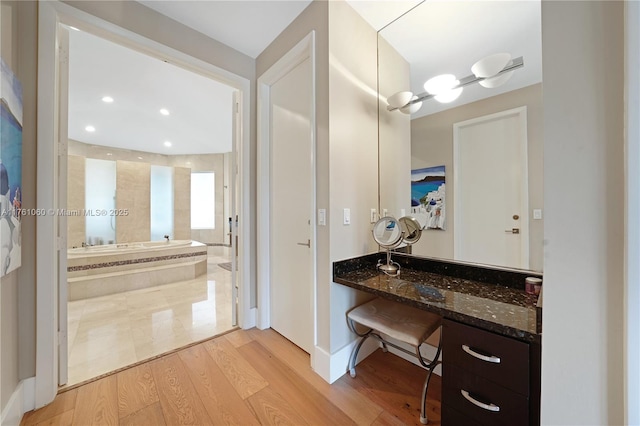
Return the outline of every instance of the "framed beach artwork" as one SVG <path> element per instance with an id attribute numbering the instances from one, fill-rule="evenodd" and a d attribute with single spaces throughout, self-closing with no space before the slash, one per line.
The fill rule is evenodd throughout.
<path id="1" fill-rule="evenodd" d="M 19 81 L 5 62 L 0 57 L 0 115 L 0 245 L 0 276 L 4 276 L 17 268 L 21 265 L 21 225 L 22 187 L 22 117 L 23 113 L 22 102 L 22 87 Z"/>
<path id="2" fill-rule="evenodd" d="M 425 229 L 439 229 L 444 230 L 446 224 L 445 181 L 445 165 L 439 166 L 417 169 L 411 171 L 411 198 L 412 211 L 423 225 Z"/>

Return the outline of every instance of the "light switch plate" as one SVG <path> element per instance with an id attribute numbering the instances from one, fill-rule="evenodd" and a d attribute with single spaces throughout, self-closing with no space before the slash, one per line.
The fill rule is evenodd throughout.
<path id="1" fill-rule="evenodd" d="M 540 209 L 534 209 L 533 212 L 533 219 L 542 219 L 542 210 Z"/>
<path id="2" fill-rule="evenodd" d="M 383 217 L 387 217 L 388 215 L 388 211 L 387 209 L 383 209 L 382 217 L 383 215 Z"/>
<path id="3" fill-rule="evenodd" d="M 405 210 L 404 208 L 400 210 L 400 216 L 403 217 L 404 217 L 406 213 L 406 208 Z"/>
<path id="4" fill-rule="evenodd" d="M 370 221 L 371 223 L 375 223 L 376 221 L 376 209 L 374 208 L 373 207 L 370 211 Z"/>
<path id="5" fill-rule="evenodd" d="M 345 208 L 343 212 L 343 224 L 346 225 L 350 225 L 350 210 L 349 208 Z"/>
<path id="6" fill-rule="evenodd" d="M 318 225 L 321 226 L 326 226 L 326 209 L 318 209 Z"/>

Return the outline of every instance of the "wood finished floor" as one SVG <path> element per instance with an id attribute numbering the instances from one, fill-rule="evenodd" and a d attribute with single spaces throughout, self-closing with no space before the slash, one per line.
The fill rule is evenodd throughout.
<path id="1" fill-rule="evenodd" d="M 215 424 L 244 425 L 384 425 L 419 424 L 419 407 L 421 391 L 426 371 L 398 357 L 379 350 L 358 365 L 355 380 L 347 374 L 330 386 L 310 369 L 309 355 L 274 331 L 252 329 L 233 332 L 117 373 L 59 394 L 50 405 L 25 414 L 21 425 L 204 425 Z M 427 404 L 429 425 L 440 425 L 441 380 L 434 374 L 430 386 Z"/>

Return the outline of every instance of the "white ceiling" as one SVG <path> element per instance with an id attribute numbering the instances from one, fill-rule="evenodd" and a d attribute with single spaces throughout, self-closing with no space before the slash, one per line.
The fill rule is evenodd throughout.
<path id="1" fill-rule="evenodd" d="M 69 78 L 69 138 L 86 143 L 169 155 L 231 152 L 232 133 L 232 87 L 84 32 L 71 30 L 69 36 L 70 41 Z M 101 100 L 105 95 L 114 98 L 114 103 L 106 103 Z M 97 129 L 92 134 L 84 129 L 90 124 Z M 170 115 L 164 116 L 159 112 L 163 107 L 170 111 Z M 171 142 L 171 147 L 164 146 L 165 141 Z"/>
<path id="2" fill-rule="evenodd" d="M 84 32 L 70 31 L 69 138 L 86 143 L 173 155 L 227 152 L 231 150 L 231 87 L 121 46 Z M 524 56 L 525 68 L 516 71 L 506 86 L 496 89 L 486 89 L 478 85 L 467 87 L 459 100 L 451 104 L 441 104 L 433 100 L 426 101 L 415 117 L 428 114 L 541 81 L 540 1 L 430 1 L 419 4 L 420 0 L 347 0 L 377 31 L 413 7 L 412 11 L 384 29 L 381 34 L 412 64 L 412 86 L 415 93 L 423 93 L 422 84 L 430 77 L 447 72 L 461 78 L 471 74 L 470 67 L 475 61 L 489 54 L 505 51 L 517 56 Z M 311 0 L 159 1 L 140 0 L 142 4 L 254 58 L 260 54 L 309 4 Z M 100 101 L 105 94 L 115 99 L 111 105 Z M 95 125 L 96 131 L 90 134 L 83 129 L 88 125 Z M 171 114 L 165 117 L 158 112 L 162 108 L 167 108 Z M 170 149 L 163 145 L 164 141 L 173 142 Z"/>
<path id="3" fill-rule="evenodd" d="M 288 0 L 284 1 L 272 0 L 222 0 L 208 1 L 172 0 L 168 1 L 160 0 L 138 0 L 138 2 L 249 56 L 255 58 L 307 7 L 311 0 Z"/>
<path id="4" fill-rule="evenodd" d="M 417 95 L 425 92 L 423 85 L 429 78 L 445 73 L 453 74 L 459 79 L 472 75 L 471 66 L 477 61 L 493 53 L 508 52 L 515 58 L 523 56 L 524 67 L 515 71 L 507 83 L 497 88 L 489 89 L 476 84 L 465 87 L 459 99 L 449 104 L 443 104 L 432 99 L 424 101 L 421 109 L 412 118 L 430 114 L 531 85 L 542 81 L 541 19 L 541 1 L 425 1 L 384 29 L 380 33 L 411 65 L 411 90 Z"/>

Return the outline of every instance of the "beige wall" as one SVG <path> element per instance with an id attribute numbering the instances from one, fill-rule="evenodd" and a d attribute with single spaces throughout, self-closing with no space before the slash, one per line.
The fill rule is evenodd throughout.
<path id="1" fill-rule="evenodd" d="M 85 183 L 85 157 L 72 155 L 69 155 L 67 159 L 67 209 L 71 211 L 81 211 L 86 208 L 85 196 L 86 192 Z M 67 216 L 67 247 L 77 247 L 87 241 L 86 236 L 86 223 L 85 216 Z"/>
<path id="2" fill-rule="evenodd" d="M 329 162 L 330 196 L 329 224 L 330 228 L 330 260 L 335 261 L 369 253 L 378 250 L 371 236 L 370 209 L 378 207 L 378 152 L 377 56 L 376 52 L 377 34 L 346 2 L 337 1 L 329 3 L 329 125 L 330 158 Z M 354 335 L 347 329 L 344 317 L 345 312 L 369 296 L 332 282 L 330 299 L 331 337 L 330 352 L 334 353 L 352 341 Z M 343 225 L 343 208 L 351 208 L 351 225 Z"/>
<path id="3" fill-rule="evenodd" d="M 4 410 L 8 401 L 21 379 L 34 376 L 35 370 L 35 216 L 22 217 L 22 266 L 0 279 L 0 411 Z M 1 54 L 3 58 L 16 74 L 23 85 L 23 145 L 22 200 L 24 208 L 35 208 L 36 190 L 36 147 L 36 119 L 37 41 L 37 8 L 34 2 L 7 1 L 1 0 Z"/>
<path id="4" fill-rule="evenodd" d="M 533 220 L 532 209 L 543 209 L 543 126 L 542 103 L 542 84 L 538 84 L 420 118 L 411 121 L 411 169 L 442 165 L 446 167 L 447 196 L 446 201 L 447 221 L 446 230 L 427 231 L 413 248 L 413 254 L 452 259 L 454 252 L 454 223 L 453 152 L 453 127 L 454 123 L 523 106 L 527 107 L 528 170 L 529 196 L 529 236 L 530 269 L 538 271 L 543 270 L 543 220 Z"/>
<path id="5" fill-rule="evenodd" d="M 624 2 L 592 1 L 588 2 L 542 2 L 544 98 L 544 150 L 545 258 L 542 351 L 542 425 L 624 425 L 623 303 L 624 223 L 624 137 L 623 130 L 624 108 L 624 75 L 623 71 L 624 21 Z"/>

